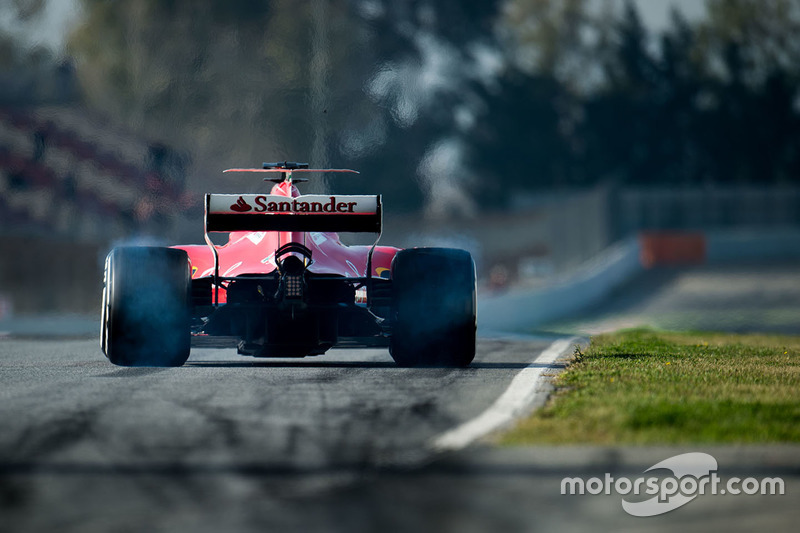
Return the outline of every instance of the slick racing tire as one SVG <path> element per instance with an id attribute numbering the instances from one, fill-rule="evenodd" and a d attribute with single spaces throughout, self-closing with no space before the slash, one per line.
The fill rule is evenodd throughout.
<path id="1" fill-rule="evenodd" d="M 392 332 L 390 352 L 396 363 L 401 366 L 432 366 L 463 367 L 472 363 L 475 353 L 476 319 L 476 279 L 474 263 L 469 253 L 463 250 L 440 248 L 416 248 L 399 251 L 392 262 Z"/>
<path id="2" fill-rule="evenodd" d="M 190 351 L 190 310 L 189 306 L 190 284 L 189 263 L 186 251 L 159 247 L 119 247 L 112 250 L 107 257 L 105 265 L 101 328 L 101 348 L 112 364 L 123 366 L 140 366 L 171 367 L 183 365 L 188 358 Z"/>

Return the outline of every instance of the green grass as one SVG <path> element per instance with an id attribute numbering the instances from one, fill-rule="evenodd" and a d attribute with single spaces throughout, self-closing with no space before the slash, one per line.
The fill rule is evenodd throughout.
<path id="1" fill-rule="evenodd" d="M 499 439 L 505 445 L 579 443 L 602 444 L 752 443 L 800 442 L 800 337 L 711 333 L 671 333 L 646 330 L 629 330 L 594 338 L 584 353 L 576 353 L 575 361 L 556 380 L 556 390 L 547 405 Z"/>

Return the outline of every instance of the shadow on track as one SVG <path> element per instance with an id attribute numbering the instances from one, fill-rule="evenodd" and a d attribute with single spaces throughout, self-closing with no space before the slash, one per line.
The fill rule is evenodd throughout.
<path id="1" fill-rule="evenodd" d="M 151 375 L 160 373 L 170 370 L 167 368 L 143 367 L 118 367 L 115 371 L 97 376 L 94 377 L 115 378 L 126 378 L 150 376 Z"/>
<path id="2" fill-rule="evenodd" d="M 321 361 L 316 362 L 300 361 L 237 362 L 227 361 L 199 361 L 195 362 L 189 361 L 183 367 L 215 368 L 342 368 L 381 369 L 379 368 L 403 370 L 438 369 L 463 370 L 490 369 L 522 369 L 529 366 L 536 367 L 553 367 L 554 365 L 541 364 L 490 362 L 475 362 L 464 368 L 456 368 L 439 365 L 412 367 L 401 367 L 390 361 L 367 361 L 359 362 L 333 361 L 329 362 Z"/>

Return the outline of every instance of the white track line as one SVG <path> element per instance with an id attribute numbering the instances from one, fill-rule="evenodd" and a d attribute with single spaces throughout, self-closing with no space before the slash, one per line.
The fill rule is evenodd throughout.
<path id="1" fill-rule="evenodd" d="M 478 416 L 453 429 L 442 434 L 434 440 L 433 447 L 438 450 L 455 450 L 463 448 L 476 440 L 509 423 L 516 417 L 525 414 L 537 394 L 543 373 L 576 342 L 576 338 L 556 340 L 530 364 L 518 373 L 504 392 L 488 409 Z"/>

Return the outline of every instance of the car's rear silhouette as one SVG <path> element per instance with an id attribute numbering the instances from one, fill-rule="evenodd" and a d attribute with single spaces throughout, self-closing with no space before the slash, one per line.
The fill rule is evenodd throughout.
<path id="1" fill-rule="evenodd" d="M 205 199 L 205 245 L 184 245 L 169 247 L 118 247 L 110 252 L 105 265 L 101 341 L 103 351 L 113 364 L 132 366 L 180 366 L 188 359 L 191 346 L 235 346 L 240 354 L 261 357 L 298 357 L 321 354 L 335 346 L 360 347 L 388 347 L 394 360 L 402 366 L 434 365 L 466 366 L 474 359 L 476 322 L 475 268 L 470 254 L 462 250 L 442 248 L 397 248 L 377 245 L 382 227 L 381 196 L 371 195 L 300 195 L 294 174 L 310 172 L 355 172 L 338 169 L 311 170 L 304 163 L 265 163 L 263 169 L 232 169 L 226 172 L 265 172 L 275 184 L 269 194 L 206 194 Z M 342 243 L 337 232 L 370 232 L 378 235 L 373 246 L 349 246 Z M 208 233 L 229 232 L 227 244 L 214 245 Z"/>

